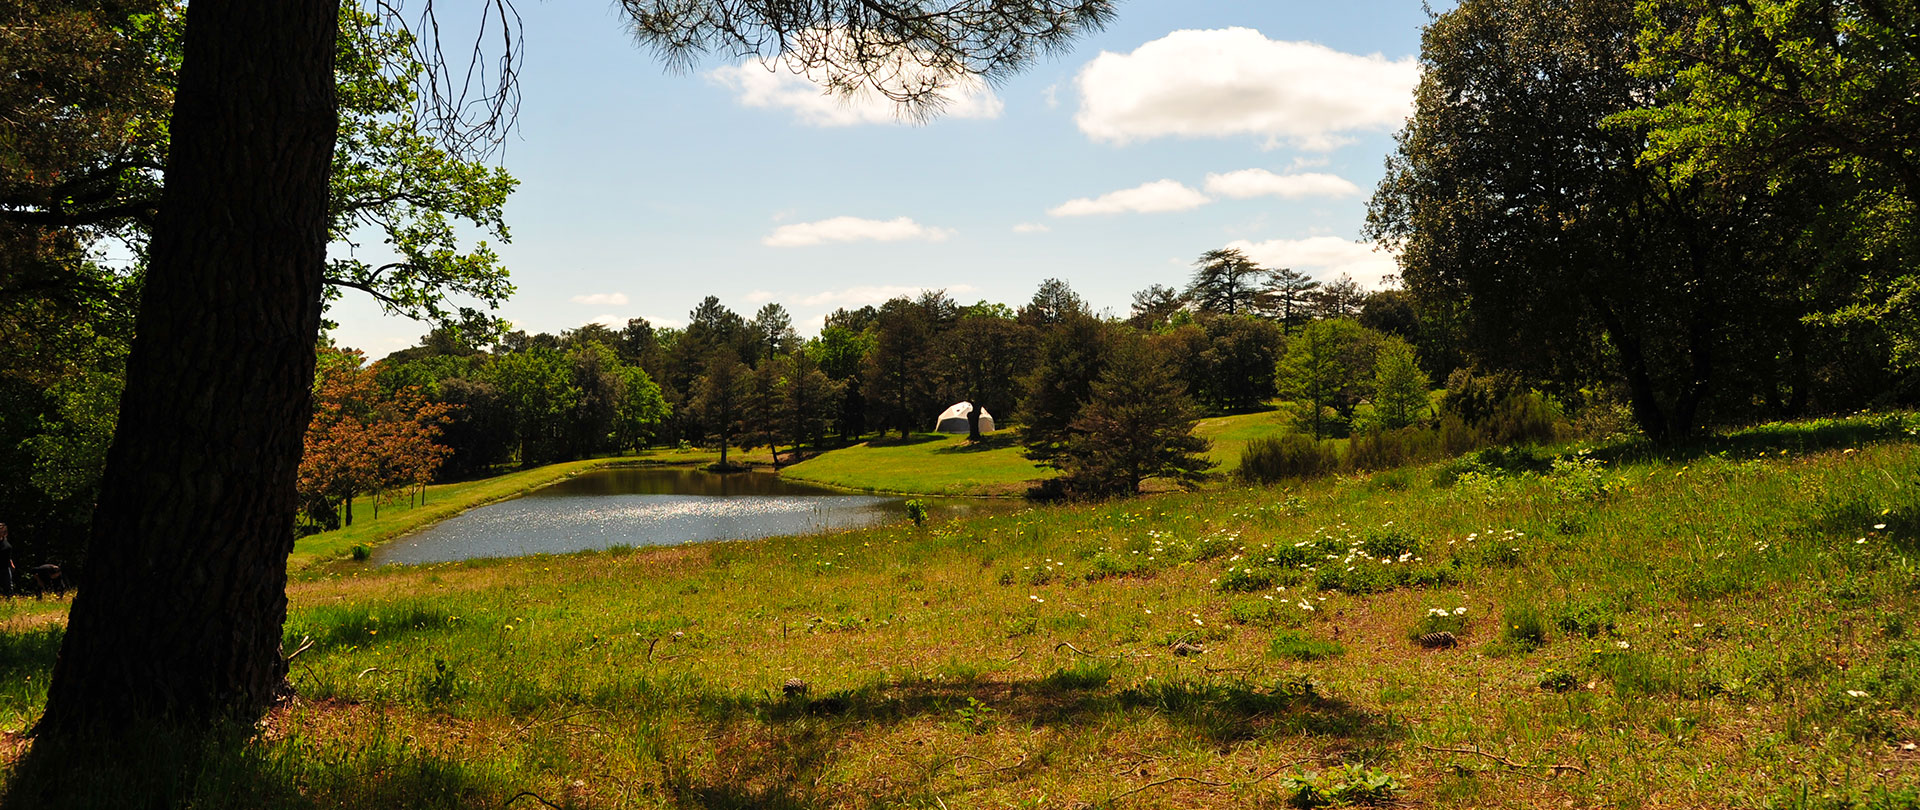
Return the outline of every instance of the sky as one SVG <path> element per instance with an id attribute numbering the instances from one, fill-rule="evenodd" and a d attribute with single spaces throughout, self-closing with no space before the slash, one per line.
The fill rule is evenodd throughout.
<path id="1" fill-rule="evenodd" d="M 1115 23 L 995 86 L 959 85 L 938 118 L 918 123 L 881 98 L 841 100 L 783 65 L 713 59 L 673 70 L 626 34 L 616 4 L 570 2 L 521 3 L 525 43 L 518 125 L 495 159 L 521 182 L 505 209 L 512 241 L 495 245 L 518 290 L 499 312 L 519 329 L 557 333 L 594 321 L 618 328 L 634 316 L 677 327 L 707 294 L 749 318 L 768 301 L 785 305 L 802 334 L 815 334 L 827 313 L 942 288 L 962 304 L 985 300 L 1019 306 L 1045 278 L 1064 278 L 1095 310 L 1125 316 L 1133 293 L 1154 284 L 1182 286 L 1205 250 L 1236 246 L 1262 264 L 1374 285 L 1395 269 L 1392 258 L 1359 241 L 1366 203 L 1411 106 L 1423 9 L 1409 0 L 1302 3 L 1277 0 L 1122 0 Z M 336 342 L 378 357 L 415 343 L 428 326 L 380 312 L 365 296 L 351 290 L 330 312 Z"/>

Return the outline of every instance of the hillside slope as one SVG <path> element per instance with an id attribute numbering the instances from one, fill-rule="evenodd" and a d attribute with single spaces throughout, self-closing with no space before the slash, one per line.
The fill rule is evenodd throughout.
<path id="1" fill-rule="evenodd" d="M 367 569 L 293 587 L 288 649 L 311 640 L 291 676 L 302 699 L 200 776 L 206 806 L 503 806 L 528 790 L 552 805 L 580 807 L 1276 807 L 1308 787 L 1353 798 L 1368 792 L 1418 807 L 1911 808 L 1920 792 L 1920 476 L 1920 419 L 1904 416 L 1771 426 L 1660 455 L 1629 445 L 1564 456 L 1544 475 L 1462 464 L 1322 482 L 1294 491 L 1237 488 L 806 537 L 401 569 Z M 22 731 L 39 710 L 59 635 L 58 603 L 13 602 L 0 609 L 7 688 L 0 690 L 0 727 Z"/>

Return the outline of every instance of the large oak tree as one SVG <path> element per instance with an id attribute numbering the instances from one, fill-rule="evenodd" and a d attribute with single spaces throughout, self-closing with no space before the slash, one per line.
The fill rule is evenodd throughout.
<path id="1" fill-rule="evenodd" d="M 75 602 L 35 749 L 75 751 L 57 743 L 114 737 L 128 728 L 156 723 L 181 729 L 206 728 L 211 720 L 254 718 L 284 689 L 286 666 L 279 647 L 286 609 L 285 564 L 292 547 L 296 472 L 308 416 L 329 224 L 329 181 L 338 117 L 333 71 L 339 0 L 287 0 L 277 3 L 195 0 L 187 10 L 181 71 L 172 111 L 165 190 L 161 196 L 122 409 L 93 527 L 89 586 Z M 867 86 L 923 107 L 966 72 L 999 77 L 1109 17 L 1108 0 L 860 0 L 742 4 L 627 0 L 623 4 L 640 38 L 680 57 L 711 50 L 793 59 L 839 89 Z"/>

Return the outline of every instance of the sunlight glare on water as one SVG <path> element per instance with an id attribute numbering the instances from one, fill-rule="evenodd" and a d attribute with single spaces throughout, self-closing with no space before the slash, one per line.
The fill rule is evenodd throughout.
<path id="1" fill-rule="evenodd" d="M 477 508 L 376 550 L 375 561 L 382 564 L 411 564 L 601 549 L 619 545 L 670 545 L 705 540 L 748 539 L 868 526 L 905 518 L 902 497 L 849 494 L 798 484 L 765 474 L 716 475 L 685 469 L 618 469 L 587 473 L 527 496 Z"/>

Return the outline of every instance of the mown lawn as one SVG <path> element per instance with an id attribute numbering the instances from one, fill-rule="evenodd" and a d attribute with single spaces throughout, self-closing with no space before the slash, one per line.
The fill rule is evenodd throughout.
<path id="1" fill-rule="evenodd" d="M 966 496 L 1023 494 L 1032 482 L 1055 475 L 1055 471 L 1037 465 L 1024 457 L 1014 428 L 990 434 L 977 444 L 968 443 L 965 436 L 933 433 L 916 434 L 905 440 L 887 437 L 829 452 L 784 469 L 782 474 L 795 479 L 850 489 L 893 493 Z"/>
<path id="2" fill-rule="evenodd" d="M 1609 446 L 1531 474 L 1461 463 L 1318 482 L 1296 490 L 1235 488 L 817 536 L 398 569 L 344 568 L 292 588 L 287 640 L 298 701 L 269 718 L 254 741 L 217 748 L 194 777 L 203 807 L 978 807 L 1273 808 L 1297 798 L 1302 784 L 1357 785 L 1410 807 L 1909 808 L 1920 796 L 1920 420 L 1908 415 L 1766 427 L 1680 452 Z M 0 727 L 19 732 L 38 714 L 60 629 L 60 604 L 13 602 L 0 613 Z M 1416 635 L 1452 631 L 1458 647 L 1421 647 Z"/>
<path id="3" fill-rule="evenodd" d="M 1244 447 L 1254 439 L 1281 435 L 1292 431 L 1292 416 L 1286 409 L 1277 407 L 1266 411 L 1207 418 L 1196 424 L 1194 434 L 1209 441 L 1212 446 L 1205 456 L 1218 465 L 1212 472 L 1223 475 L 1230 474 L 1238 468 Z"/>

